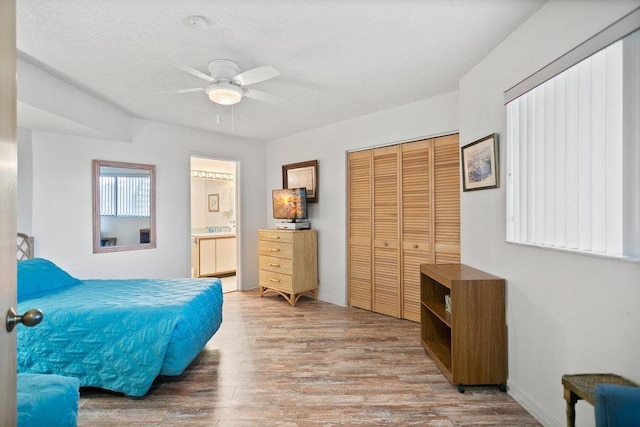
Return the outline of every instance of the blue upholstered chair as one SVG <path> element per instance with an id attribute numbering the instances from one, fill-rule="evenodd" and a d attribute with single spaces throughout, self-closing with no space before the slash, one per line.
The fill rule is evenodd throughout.
<path id="1" fill-rule="evenodd" d="M 635 427 L 640 426 L 640 387 L 633 387 L 605 384 L 600 384 L 595 387 L 594 392 L 594 403 L 596 427 Z"/>

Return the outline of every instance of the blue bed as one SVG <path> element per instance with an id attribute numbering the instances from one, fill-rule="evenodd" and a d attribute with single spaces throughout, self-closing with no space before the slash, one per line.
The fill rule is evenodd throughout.
<path id="1" fill-rule="evenodd" d="M 44 313 L 44 320 L 36 328 L 18 328 L 18 372 L 23 373 L 49 373 L 79 378 L 80 386 L 98 387 L 138 397 L 145 395 L 158 375 L 179 375 L 190 364 L 222 324 L 222 288 L 219 279 L 191 279 L 77 280 L 48 260 L 36 258 L 18 262 L 18 311 L 23 312 L 31 308 L 40 308 Z"/>
<path id="2" fill-rule="evenodd" d="M 38 427 L 42 426 L 53 427 L 75 427 L 77 423 L 77 416 L 79 396 L 79 382 L 77 378 L 73 378 L 50 374 L 36 374 L 20 373 L 17 377 L 17 427 Z"/>

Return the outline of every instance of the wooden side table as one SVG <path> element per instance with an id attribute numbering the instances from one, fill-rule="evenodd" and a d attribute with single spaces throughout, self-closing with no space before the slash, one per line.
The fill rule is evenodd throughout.
<path id="1" fill-rule="evenodd" d="M 582 399 L 594 405 L 594 390 L 596 385 L 601 384 L 610 384 L 628 386 L 636 386 L 636 384 L 627 380 L 619 375 L 611 374 L 577 374 L 575 375 L 562 375 L 562 383 L 564 387 L 564 397 L 566 401 L 566 415 L 568 427 L 575 427 L 575 405 L 578 400 Z"/>

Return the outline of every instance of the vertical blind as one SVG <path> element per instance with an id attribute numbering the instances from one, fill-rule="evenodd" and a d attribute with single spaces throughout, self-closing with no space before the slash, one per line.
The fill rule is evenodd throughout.
<path id="1" fill-rule="evenodd" d="M 640 70 L 638 66 L 640 32 L 636 32 L 606 47 L 507 103 L 507 241 L 517 242 L 613 256 L 638 256 L 638 192 L 638 185 L 630 187 L 627 181 L 637 174 L 638 133 L 638 93 Z M 628 239 L 635 234 L 635 242 Z"/>
<path id="2" fill-rule="evenodd" d="M 100 215 L 107 216 L 136 217 L 150 217 L 150 176 L 118 176 L 100 175 Z"/>

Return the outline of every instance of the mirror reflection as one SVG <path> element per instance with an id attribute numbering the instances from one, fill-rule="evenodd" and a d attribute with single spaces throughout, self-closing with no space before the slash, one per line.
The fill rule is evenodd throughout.
<path id="1" fill-rule="evenodd" d="M 155 166 L 151 165 L 99 160 L 93 160 L 93 243 L 94 253 L 156 248 L 155 230 Z"/>

